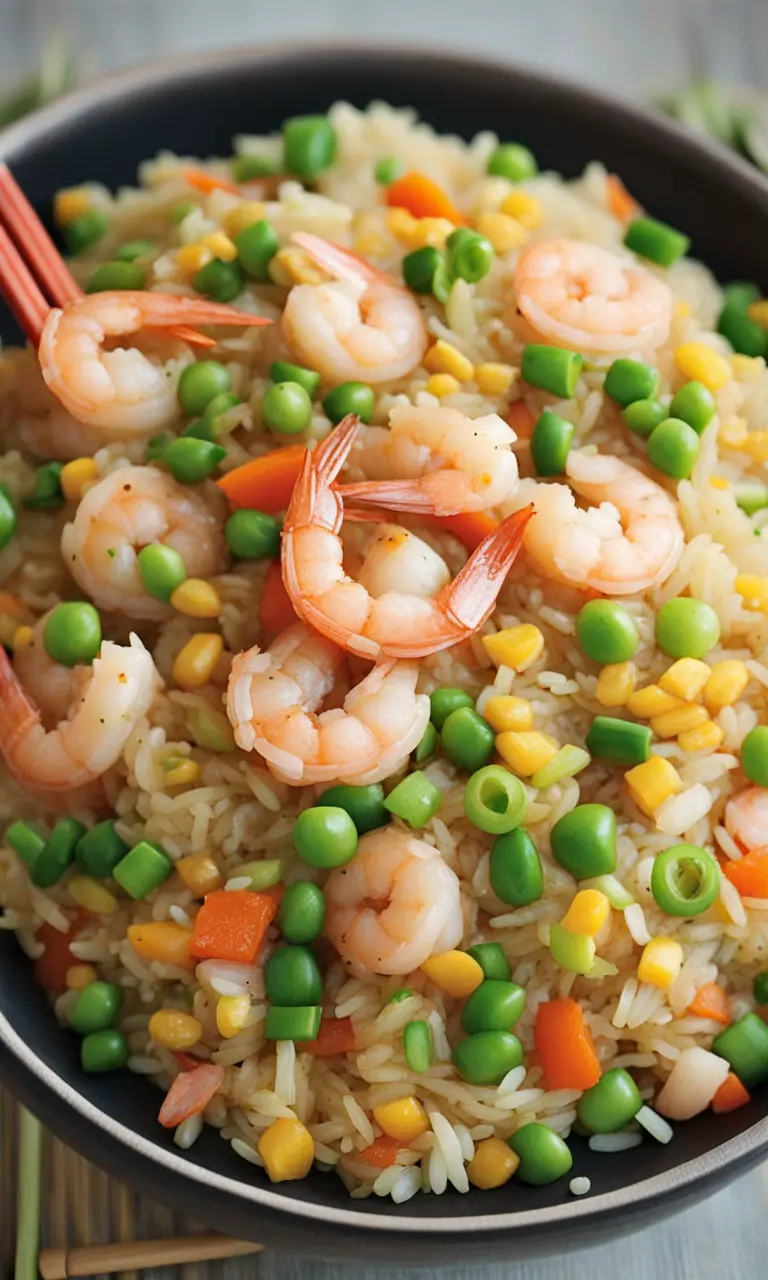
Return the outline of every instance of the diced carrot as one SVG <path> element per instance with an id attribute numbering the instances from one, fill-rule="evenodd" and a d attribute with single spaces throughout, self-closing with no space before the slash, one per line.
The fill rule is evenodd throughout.
<path id="1" fill-rule="evenodd" d="M 729 860 L 724 868 L 725 874 L 743 897 L 768 898 L 768 846 L 763 846 L 752 850 L 739 860 Z"/>
<path id="2" fill-rule="evenodd" d="M 286 509 L 299 474 L 306 451 L 303 446 L 296 445 L 276 450 L 253 460 L 227 473 L 217 481 L 233 509 L 244 508 L 258 510 L 272 514 Z"/>
<path id="3" fill-rule="evenodd" d="M 356 1042 L 351 1018 L 347 1017 L 340 1018 L 323 1018 L 317 1038 L 313 1040 L 298 1043 L 299 1052 L 308 1052 L 320 1057 L 330 1057 L 354 1051 Z"/>
<path id="4" fill-rule="evenodd" d="M 235 194 L 240 194 L 240 188 L 234 183 L 215 176 L 203 169 L 192 166 L 188 166 L 183 169 L 184 178 L 190 186 L 204 194 L 208 194 L 214 190 L 219 189 Z"/>
<path id="5" fill-rule="evenodd" d="M 444 190 L 424 174 L 417 171 L 409 171 L 386 188 L 385 199 L 388 206 L 406 208 L 415 218 L 440 217 L 459 225 L 466 225 L 467 220 L 454 204 Z"/>
<path id="6" fill-rule="evenodd" d="M 182 1051 L 172 1051 L 173 1056 L 176 1060 L 182 1073 L 196 1069 L 201 1064 L 199 1059 L 194 1058 Z"/>
<path id="7" fill-rule="evenodd" d="M 710 982 L 705 984 L 696 991 L 694 998 L 688 1008 L 688 1013 L 698 1017 L 706 1018 L 728 1026 L 732 1020 L 730 1000 L 725 990 L 716 982 Z"/>
<path id="8" fill-rule="evenodd" d="M 640 214 L 640 206 L 627 190 L 620 178 L 614 174 L 608 174 L 607 185 L 608 204 L 611 214 L 620 222 L 627 223 Z"/>
<path id="9" fill-rule="evenodd" d="M 53 991 L 60 991 L 66 988 L 66 973 L 70 966 L 79 963 L 78 957 L 73 954 L 70 949 L 71 943 L 76 940 L 78 933 L 88 914 L 79 911 L 67 930 L 63 932 L 46 923 L 41 924 L 36 933 L 36 940 L 45 947 L 44 953 L 34 962 L 34 971 L 36 979 L 41 985 Z"/>
<path id="10" fill-rule="evenodd" d="M 716 1092 L 712 1100 L 711 1107 L 714 1113 L 723 1114 L 736 1110 L 750 1102 L 750 1095 L 740 1080 L 733 1072 L 729 1072 L 725 1080 Z"/>
<path id="11" fill-rule="evenodd" d="M 401 1149 L 403 1149 L 403 1144 L 388 1135 L 383 1135 L 373 1140 L 375 1141 L 359 1153 L 359 1158 L 376 1167 L 383 1169 L 390 1167 L 395 1161 Z"/>
<path id="12" fill-rule="evenodd" d="M 277 905 L 273 899 L 265 894 L 241 890 L 234 891 L 218 890 L 207 895 L 195 919 L 190 950 L 194 957 L 252 962 L 277 911 Z"/>
<path id="13" fill-rule="evenodd" d="M 280 562 L 275 560 L 269 565 L 264 579 L 259 607 L 259 621 L 263 631 L 276 635 L 297 621 L 297 616 L 292 602 L 284 584 Z"/>
<path id="14" fill-rule="evenodd" d="M 520 438 L 530 438 L 534 430 L 535 420 L 524 400 L 520 399 L 513 402 L 508 406 L 506 418 L 508 424 Z"/>
<path id="15" fill-rule="evenodd" d="M 206 1063 L 196 1065 L 194 1070 L 182 1071 L 175 1077 L 162 1104 L 158 1117 L 160 1124 L 167 1128 L 174 1128 L 187 1118 L 202 1111 L 224 1082 L 225 1071 L 222 1066 Z"/>
<path id="16" fill-rule="evenodd" d="M 590 1033 L 585 1024 L 582 1009 L 576 1001 L 570 998 L 562 998 L 541 1004 L 537 1012 L 534 1035 L 536 1050 L 550 1089 L 588 1089 L 600 1079 L 601 1071 Z"/>
<path id="17" fill-rule="evenodd" d="M 0 613 L 7 613 L 15 617 L 21 617 L 27 612 L 26 607 L 20 597 L 4 591 L 0 591 Z"/>

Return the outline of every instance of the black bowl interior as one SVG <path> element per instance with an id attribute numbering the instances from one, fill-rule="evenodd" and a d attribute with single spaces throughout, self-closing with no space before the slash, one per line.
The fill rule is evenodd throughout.
<path id="1" fill-rule="evenodd" d="M 241 51 L 122 76 L 106 86 L 83 94 L 0 137 L 0 151 L 37 207 L 46 214 L 57 187 L 95 178 L 113 187 L 134 181 L 137 163 L 162 148 L 203 156 L 228 154 L 233 133 L 274 131 L 287 116 L 324 109 L 340 96 L 360 106 L 378 98 L 413 107 L 438 129 L 468 137 L 486 127 L 530 145 L 543 166 L 574 176 L 594 157 L 616 170 L 649 210 L 691 234 L 694 251 L 723 278 L 759 279 L 768 290 L 768 186 L 738 161 L 631 107 L 537 75 L 442 54 L 395 50 L 297 48 Z M 261 1171 L 245 1164 L 209 1129 L 188 1154 L 179 1153 L 156 1123 L 159 1096 L 149 1085 L 129 1073 L 84 1078 L 78 1069 L 76 1037 L 58 1030 L 14 938 L 0 932 L 0 1065 L 13 1088 L 62 1136 L 127 1180 L 220 1227 L 294 1248 L 312 1241 L 324 1254 L 430 1260 L 514 1256 L 560 1248 L 564 1232 L 572 1243 L 640 1224 L 758 1159 L 768 1141 L 765 1095 L 740 1112 L 681 1125 L 668 1147 L 649 1140 L 623 1158 L 594 1155 L 581 1140 L 574 1140 L 574 1172 L 591 1177 L 593 1194 L 579 1202 L 568 1197 L 566 1185 L 415 1199 L 399 1207 L 386 1200 L 350 1201 L 338 1178 L 316 1172 L 303 1182 L 270 1186 Z"/>

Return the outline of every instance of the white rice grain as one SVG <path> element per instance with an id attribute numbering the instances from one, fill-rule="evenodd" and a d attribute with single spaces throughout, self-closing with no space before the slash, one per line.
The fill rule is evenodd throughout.
<path id="1" fill-rule="evenodd" d="M 195 1142 L 202 1132 L 204 1121 L 201 1113 L 196 1113 L 183 1121 L 175 1128 L 173 1139 L 174 1143 L 183 1150 L 189 1149 Z"/>
<path id="2" fill-rule="evenodd" d="M 588 1143 L 591 1150 L 604 1153 L 619 1153 L 641 1145 L 642 1141 L 642 1135 L 637 1133 L 620 1133 L 613 1133 L 597 1134 L 590 1136 Z"/>
<path id="3" fill-rule="evenodd" d="M 294 1041 L 287 1040 L 277 1042 L 276 1053 L 275 1084 L 274 1089 L 276 1095 L 287 1106 L 294 1106 L 296 1099 L 296 1049 Z"/>
<path id="4" fill-rule="evenodd" d="M 651 935 L 647 927 L 645 916 L 642 906 L 636 902 L 625 909 L 623 914 L 629 931 L 634 941 L 641 946 L 645 946 L 651 939 Z"/>
<path id="5" fill-rule="evenodd" d="M 421 1169 L 413 1166 L 402 1171 L 392 1187 L 390 1194 L 393 1202 L 398 1204 L 403 1203 L 411 1198 L 421 1189 L 422 1181 Z"/>
<path id="6" fill-rule="evenodd" d="M 649 1134 L 665 1145 L 674 1137 L 674 1131 L 671 1125 L 648 1106 L 643 1106 L 637 1113 L 635 1118 Z"/>
<path id="7" fill-rule="evenodd" d="M 342 1099 L 342 1103 L 354 1127 L 368 1145 L 374 1142 L 375 1136 L 373 1128 L 365 1113 L 351 1094 L 346 1094 Z"/>

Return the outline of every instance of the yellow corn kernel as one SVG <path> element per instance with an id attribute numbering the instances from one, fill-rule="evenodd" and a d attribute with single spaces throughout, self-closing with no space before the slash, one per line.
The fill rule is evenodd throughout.
<path id="1" fill-rule="evenodd" d="M 457 998 L 466 998 L 481 984 L 484 978 L 483 970 L 477 961 L 467 953 L 459 950 L 453 950 L 432 956 L 421 965 L 421 970 L 432 981 L 451 996 Z"/>
<path id="2" fill-rule="evenodd" d="M 749 682 L 750 674 L 744 662 L 739 660 L 724 660 L 714 664 L 711 669 L 711 674 L 704 689 L 704 703 L 713 716 L 725 707 L 733 705 L 741 696 Z"/>
<path id="3" fill-rule="evenodd" d="M 221 888 L 224 882 L 224 877 L 213 857 L 206 853 L 185 856 L 175 864 L 175 868 L 185 886 L 192 892 L 195 897 L 202 898 L 207 894 Z"/>
<path id="4" fill-rule="evenodd" d="M 440 399 L 453 395 L 459 391 L 461 384 L 454 376 L 448 373 L 437 373 L 431 375 L 427 382 L 426 387 L 427 392 Z"/>
<path id="5" fill-rule="evenodd" d="M 480 1189 L 492 1189 L 502 1186 L 510 1180 L 520 1163 L 520 1159 L 502 1139 L 492 1137 L 483 1140 L 477 1144 L 473 1158 L 467 1165 L 467 1173 L 470 1183 Z"/>
<path id="6" fill-rule="evenodd" d="M 219 230 L 202 237 L 200 243 L 212 253 L 215 258 L 225 262 L 231 262 L 237 258 L 237 248 L 228 235 Z"/>
<path id="7" fill-rule="evenodd" d="M 200 775 L 200 766 L 194 761 L 187 759 L 183 759 L 166 773 L 165 779 L 166 783 L 169 787 L 173 787 L 183 785 L 188 785 L 197 781 Z"/>
<path id="8" fill-rule="evenodd" d="M 765 328 L 768 328 L 768 300 L 762 299 L 750 304 L 747 309 L 747 313 L 750 319 Z"/>
<path id="9" fill-rule="evenodd" d="M 729 362 L 710 347 L 702 342 L 693 341 L 682 344 L 675 349 L 674 358 L 678 369 L 687 379 L 700 381 L 712 391 L 718 390 L 732 380 L 732 372 Z"/>
<path id="10" fill-rule="evenodd" d="M 216 1008 L 216 1022 L 219 1033 L 225 1038 L 231 1038 L 237 1035 L 245 1026 L 251 1007 L 249 995 L 223 996 L 219 998 Z"/>
<path id="11" fill-rule="evenodd" d="M 92 196 L 87 187 L 73 187 L 58 191 L 54 197 L 53 208 L 55 222 L 61 227 L 66 227 L 77 218 L 90 211 L 92 207 Z"/>
<path id="12" fill-rule="evenodd" d="M 127 930 L 127 937 L 133 947 L 142 958 L 186 969 L 194 969 L 196 961 L 190 956 L 190 947 L 192 936 L 192 931 L 172 922 L 148 922 L 130 925 Z"/>
<path id="13" fill-rule="evenodd" d="M 518 371 L 509 364 L 493 362 L 485 362 L 475 366 L 475 380 L 481 394 L 492 396 L 501 396 L 508 392 L 518 376 Z"/>
<path id="14" fill-rule="evenodd" d="M 264 1162 L 269 1177 L 272 1182 L 301 1179 L 308 1174 L 312 1166 L 315 1151 L 314 1142 L 308 1130 L 297 1118 L 280 1117 L 271 1124 L 260 1137 L 258 1144 L 258 1152 Z"/>
<path id="15" fill-rule="evenodd" d="M 741 595 L 744 608 L 751 611 L 765 611 L 768 604 L 768 578 L 752 574 L 739 574 L 735 580 L 735 589 Z"/>
<path id="16" fill-rule="evenodd" d="M 71 965 L 66 971 L 65 980 L 66 987 L 71 990 L 82 990 L 97 979 L 97 971 L 93 965 L 84 963 Z"/>
<path id="17" fill-rule="evenodd" d="M 483 645 L 488 655 L 497 667 L 504 665 L 518 671 L 524 671 L 534 663 L 542 653 L 544 646 L 544 637 L 539 628 L 532 624 L 522 624 L 505 629 L 494 634 L 481 637 Z"/>
<path id="18" fill-rule="evenodd" d="M 627 698 L 626 705 L 630 714 L 640 719 L 649 719 L 655 716 L 677 708 L 681 705 L 681 700 L 664 691 L 657 685 L 650 685 L 633 693 Z"/>
<path id="19" fill-rule="evenodd" d="M 495 252 L 502 255 L 520 247 L 529 238 L 529 232 L 517 219 L 505 213 L 483 212 L 476 218 L 476 227 L 478 232 L 489 240 Z"/>
<path id="20" fill-rule="evenodd" d="M 610 916 L 611 906 L 606 894 L 594 889 L 584 889 L 577 892 L 561 922 L 563 928 L 575 933 L 595 937 Z"/>
<path id="21" fill-rule="evenodd" d="M 749 435 L 746 423 L 741 417 L 734 417 L 720 423 L 718 430 L 718 440 L 720 444 L 733 449 L 742 449 Z"/>
<path id="22" fill-rule="evenodd" d="M 189 1013 L 176 1009 L 162 1009 L 155 1012 L 149 1020 L 148 1029 L 153 1040 L 172 1051 L 183 1051 L 197 1044 L 201 1038 L 203 1029 L 200 1021 Z"/>
<path id="23" fill-rule="evenodd" d="M 73 900 L 84 910 L 95 915 L 111 915 L 117 911 L 119 904 L 117 898 L 100 882 L 90 877 L 82 875 L 73 875 L 67 883 L 67 889 Z"/>
<path id="24" fill-rule="evenodd" d="M 495 732 L 500 733 L 506 731 L 525 731 L 533 728 L 534 718 L 532 706 L 528 700 L 510 695 L 497 695 L 490 698 L 486 704 L 483 714 L 485 718 Z"/>
<path id="25" fill-rule="evenodd" d="M 432 373 L 446 373 L 451 375 L 461 382 L 466 382 L 473 378 L 475 371 L 473 363 L 453 345 L 440 338 L 428 351 L 423 362 L 425 367 Z"/>
<path id="26" fill-rule="evenodd" d="M 186 616 L 209 619 L 218 617 L 221 611 L 222 603 L 218 593 L 211 583 L 203 579 L 193 578 L 188 578 L 171 593 L 170 602 L 175 609 Z"/>
<path id="27" fill-rule="evenodd" d="M 83 495 L 86 486 L 97 480 L 99 474 L 97 465 L 92 457 L 81 457 L 64 465 L 60 474 L 60 483 L 63 494 L 68 500 L 79 502 Z"/>
<path id="28" fill-rule="evenodd" d="M 608 664 L 602 668 L 598 677 L 595 694 L 597 700 L 603 707 L 614 707 L 623 706 L 634 692 L 636 677 L 636 668 L 632 662 L 627 661 L 622 663 Z"/>
<path id="29" fill-rule="evenodd" d="M 668 760 L 652 754 L 649 760 L 627 771 L 624 777 L 631 796 L 637 805 L 650 818 L 664 801 L 681 790 L 683 786 L 682 780 L 673 765 Z"/>
<path id="30" fill-rule="evenodd" d="M 711 669 L 707 663 L 691 658 L 684 658 L 673 663 L 659 679 L 658 683 L 660 688 L 674 697 L 682 699 L 687 702 L 691 702 L 701 693 L 710 677 Z"/>
<path id="31" fill-rule="evenodd" d="M 504 198 L 500 206 L 501 212 L 515 219 L 526 228 L 535 229 L 540 226 L 542 219 L 542 208 L 538 199 L 522 189 L 516 189 Z"/>
<path id="32" fill-rule="evenodd" d="M 270 261 L 268 270 L 273 281 L 286 287 L 291 287 L 295 284 L 304 284 L 317 285 L 327 282 L 329 277 L 313 260 L 306 251 L 296 246 L 286 246 L 278 251 Z"/>
<path id="33" fill-rule="evenodd" d="M 768 462 L 768 430 L 763 429 L 747 433 L 740 446 L 741 451 L 757 462 Z"/>
<path id="34" fill-rule="evenodd" d="M 679 975 L 683 961 L 683 948 L 677 940 L 665 937 L 657 937 L 651 939 L 645 946 L 638 965 L 637 975 L 640 981 L 667 990 Z"/>
<path id="35" fill-rule="evenodd" d="M 265 207 L 263 203 L 255 201 L 245 201 L 236 205 L 225 214 L 221 220 L 224 231 L 228 237 L 233 238 L 249 227 L 254 223 L 263 219 L 265 215 Z"/>
<path id="36" fill-rule="evenodd" d="M 388 212 L 386 218 L 387 230 L 405 245 L 411 245 L 417 219 L 406 209 L 399 207 L 393 207 Z"/>
<path id="37" fill-rule="evenodd" d="M 409 243 L 414 249 L 427 246 L 443 249 L 449 235 L 456 229 L 454 223 L 446 219 L 438 217 L 424 217 L 416 219 L 409 238 Z"/>
<path id="38" fill-rule="evenodd" d="M 191 243 L 183 246 L 176 251 L 176 263 L 180 271 L 185 275 L 191 276 L 201 269 L 213 260 L 213 253 L 201 243 Z"/>
<path id="39" fill-rule="evenodd" d="M 497 735 L 495 742 L 496 750 L 515 773 L 522 777 L 530 777 L 554 758 L 558 750 L 558 746 L 550 736 L 537 731 L 527 732 L 506 731 Z"/>
<path id="40" fill-rule="evenodd" d="M 766 364 L 764 356 L 752 357 L 737 353 L 730 357 L 731 366 L 733 370 L 734 377 L 741 381 L 754 381 L 759 380 L 765 370 Z"/>
<path id="41" fill-rule="evenodd" d="M 172 672 L 175 684 L 182 689 L 189 690 L 202 686 L 209 682 L 214 669 L 223 651 L 224 646 L 222 637 L 217 633 L 199 633 L 191 638 L 184 646 L 175 659 Z"/>
<path id="42" fill-rule="evenodd" d="M 354 252 L 367 258 L 386 257 L 390 251 L 389 243 L 382 237 L 374 232 L 365 232 L 357 237 L 354 243 Z"/>
<path id="43" fill-rule="evenodd" d="M 410 1096 L 372 1107 L 372 1112 L 376 1122 L 385 1134 L 401 1142 L 409 1144 L 430 1129 L 429 1120 L 423 1107 L 417 1098 Z"/>
<path id="44" fill-rule="evenodd" d="M 681 707 L 651 718 L 650 724 L 653 731 L 661 738 L 671 738 L 696 728 L 708 721 L 709 716 L 707 711 L 702 705 L 690 703 Z"/>
<path id="45" fill-rule="evenodd" d="M 679 745 L 684 752 L 691 753 L 707 749 L 717 748 L 723 741 L 724 733 L 720 727 L 710 719 L 697 726 L 680 734 L 678 738 Z"/>
<path id="46" fill-rule="evenodd" d="M 730 487 L 730 483 L 726 478 L 718 476 L 710 476 L 709 483 L 711 487 L 719 491 L 727 491 Z"/>
<path id="47" fill-rule="evenodd" d="M 33 642 L 34 636 L 33 628 L 27 625 L 21 625 L 15 628 L 11 641 L 11 647 L 14 652 L 28 647 Z"/>

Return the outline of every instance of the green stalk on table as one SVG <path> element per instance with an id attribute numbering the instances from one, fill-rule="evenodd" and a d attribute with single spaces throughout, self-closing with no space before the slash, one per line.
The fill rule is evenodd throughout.
<path id="1" fill-rule="evenodd" d="M 17 1199 L 17 1232 L 14 1276 L 16 1280 L 38 1280 L 39 1223 L 40 1219 L 42 1131 L 40 1123 L 25 1107 L 19 1107 L 18 1182 Z"/>

